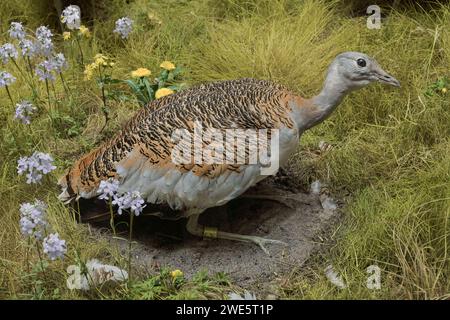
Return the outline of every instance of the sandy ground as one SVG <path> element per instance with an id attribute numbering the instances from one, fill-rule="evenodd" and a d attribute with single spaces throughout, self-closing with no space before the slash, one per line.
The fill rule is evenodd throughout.
<path id="1" fill-rule="evenodd" d="M 282 186 L 274 179 L 267 179 L 259 185 L 248 191 L 246 195 L 278 194 L 290 197 L 282 203 L 270 200 L 243 198 L 236 199 L 224 206 L 210 209 L 201 215 L 200 224 L 216 227 L 223 231 L 269 238 L 284 241 L 288 246 L 273 244 L 267 246 L 270 256 L 255 244 L 218 239 L 202 239 L 188 234 L 185 229 L 186 219 L 172 221 L 164 220 L 154 217 L 138 217 L 135 221 L 135 230 L 134 261 L 142 268 L 149 270 L 165 266 L 182 270 L 188 278 L 200 270 L 207 270 L 211 273 L 224 272 L 240 286 L 263 286 L 280 275 L 301 267 L 322 244 L 321 237 L 339 217 L 339 210 L 330 209 L 324 204 L 325 196 L 311 193 L 299 192 L 288 187 Z M 119 241 L 126 251 L 127 246 L 126 241 Z"/>

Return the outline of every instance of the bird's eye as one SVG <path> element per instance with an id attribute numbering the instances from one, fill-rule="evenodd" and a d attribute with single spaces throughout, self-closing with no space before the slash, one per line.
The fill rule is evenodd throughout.
<path id="1" fill-rule="evenodd" d="M 366 61 L 364 59 L 360 58 L 356 60 L 358 61 L 357 62 L 358 66 L 363 67 L 367 66 L 366 65 Z"/>

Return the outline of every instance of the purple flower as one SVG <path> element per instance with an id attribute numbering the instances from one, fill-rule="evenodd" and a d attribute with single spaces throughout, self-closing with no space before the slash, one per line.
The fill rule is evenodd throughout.
<path id="1" fill-rule="evenodd" d="M 111 179 L 101 181 L 98 189 L 97 192 L 99 194 L 99 199 L 109 200 L 116 196 L 119 186 L 119 181 L 115 179 L 109 178 Z"/>
<path id="2" fill-rule="evenodd" d="M 117 195 L 111 203 L 118 206 L 118 214 L 121 215 L 123 210 L 128 209 L 137 216 L 142 212 L 146 205 L 144 205 L 145 202 L 138 191 L 134 191 L 132 192 L 128 192 L 119 197 Z"/>
<path id="3" fill-rule="evenodd" d="M 22 39 L 19 43 L 19 46 L 21 49 L 22 56 L 32 57 L 39 51 L 39 47 L 37 44 L 30 40 L 26 39 Z"/>
<path id="4" fill-rule="evenodd" d="M 117 33 L 124 39 L 128 38 L 129 34 L 130 32 L 131 34 L 133 24 L 133 20 L 127 17 L 125 17 L 118 19 L 115 23 L 115 28 L 113 32 L 116 33 Z"/>
<path id="5" fill-rule="evenodd" d="M 64 258 L 64 255 L 67 251 L 65 240 L 61 240 L 58 233 L 53 233 L 46 237 L 43 242 L 43 249 L 44 253 L 48 255 L 51 260 L 55 260 L 59 258 Z"/>
<path id="6" fill-rule="evenodd" d="M 53 52 L 53 44 L 51 40 L 49 39 L 41 42 L 42 41 L 37 42 L 36 49 L 37 47 L 37 52 L 39 52 L 42 56 L 47 57 L 51 56 L 51 55 Z"/>
<path id="7" fill-rule="evenodd" d="M 53 50 L 53 46 L 52 39 L 51 39 L 53 35 L 49 29 L 45 26 L 41 26 L 37 28 L 35 33 L 37 41 L 36 48 L 38 48 L 39 53 L 46 57 L 50 56 L 52 54 Z"/>
<path id="8" fill-rule="evenodd" d="M 51 60 L 53 64 L 54 69 L 57 73 L 61 73 L 68 68 L 68 64 L 63 54 L 64 53 L 59 53 L 55 55 Z"/>
<path id="9" fill-rule="evenodd" d="M 37 28 L 35 34 L 38 41 L 42 42 L 46 40 L 51 40 L 51 38 L 53 35 L 49 28 L 45 26 L 41 26 Z"/>
<path id="10" fill-rule="evenodd" d="M 79 7 L 75 5 L 70 5 L 63 10 L 61 17 L 61 22 L 66 24 L 67 28 L 71 30 L 80 28 L 81 18 L 81 12 Z"/>
<path id="11" fill-rule="evenodd" d="M 9 73 L 4 71 L 0 71 L 0 87 L 3 87 L 8 86 L 15 82 L 16 80 L 16 78 Z"/>
<path id="12" fill-rule="evenodd" d="M 26 175 L 28 184 L 40 182 L 44 174 L 50 173 L 52 171 L 57 168 L 53 164 L 53 158 L 48 154 L 40 152 L 35 152 L 29 157 L 22 157 L 18 160 L 17 171 L 20 176 L 26 172 L 28 173 Z"/>
<path id="13" fill-rule="evenodd" d="M 26 34 L 21 23 L 17 22 L 11 22 L 10 28 L 9 31 L 9 36 L 13 39 L 22 40 L 24 39 Z"/>
<path id="14" fill-rule="evenodd" d="M 35 69 L 35 72 L 39 79 L 39 80 L 43 81 L 48 80 L 53 81 L 55 80 L 55 76 L 52 71 L 55 71 L 57 67 L 54 62 L 55 61 L 49 60 L 44 60 L 44 61 L 38 64 Z"/>
<path id="15" fill-rule="evenodd" d="M 30 117 L 33 113 L 34 110 L 36 110 L 36 107 L 32 105 L 29 101 L 24 100 L 19 103 L 16 104 L 15 118 L 19 120 L 24 124 L 30 124 Z"/>
<path id="16" fill-rule="evenodd" d="M 3 65 L 4 64 L 8 63 L 10 58 L 17 59 L 18 55 L 18 53 L 15 47 L 10 43 L 6 43 L 0 47 L 0 57 L 2 61 Z"/>
<path id="17" fill-rule="evenodd" d="M 35 200 L 34 204 L 26 203 L 22 203 L 19 210 L 21 215 L 20 216 L 20 222 L 21 233 L 26 237 L 33 237 L 36 239 L 41 239 L 45 230 L 47 226 L 46 215 L 47 205 L 43 202 L 39 200 Z"/>

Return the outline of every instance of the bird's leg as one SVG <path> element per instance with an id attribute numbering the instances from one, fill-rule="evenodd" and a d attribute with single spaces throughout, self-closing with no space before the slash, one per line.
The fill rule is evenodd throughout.
<path id="1" fill-rule="evenodd" d="M 277 240 L 268 239 L 261 237 L 255 236 L 243 235 L 232 233 L 220 231 L 216 228 L 203 226 L 198 223 L 198 219 L 200 214 L 194 214 L 189 217 L 186 227 L 187 231 L 192 234 L 200 237 L 207 238 L 211 238 L 232 240 L 246 242 L 252 242 L 258 244 L 265 253 L 270 256 L 270 254 L 265 245 L 270 244 L 278 244 L 287 246 L 287 243 Z"/>

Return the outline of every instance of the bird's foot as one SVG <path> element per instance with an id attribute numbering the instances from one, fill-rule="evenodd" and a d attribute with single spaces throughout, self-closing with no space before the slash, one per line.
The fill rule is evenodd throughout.
<path id="1" fill-rule="evenodd" d="M 249 240 L 253 242 L 256 244 L 269 256 L 271 256 L 270 253 L 266 247 L 267 244 L 275 244 L 279 245 L 288 246 L 288 244 L 284 242 L 279 240 L 269 239 L 261 237 L 255 236 L 247 236 L 251 239 Z"/>
<path id="2" fill-rule="evenodd" d="M 194 235 L 204 237 L 202 238 L 223 239 L 245 242 L 252 242 L 258 245 L 267 255 L 271 256 L 270 253 L 266 247 L 266 245 L 271 244 L 275 244 L 279 245 L 288 246 L 288 244 L 282 241 L 270 239 L 265 238 L 256 236 L 244 235 L 234 233 L 224 232 L 212 227 L 207 227 L 203 226 L 198 223 L 198 215 L 194 215 L 189 218 L 187 225 L 188 232 Z"/>
<path id="3" fill-rule="evenodd" d="M 275 244 L 279 245 L 288 246 L 288 244 L 284 242 L 279 240 L 269 239 L 261 237 L 256 236 L 244 235 L 239 234 L 220 231 L 215 228 L 204 227 L 203 236 L 205 238 L 211 238 L 224 239 L 236 241 L 247 242 L 251 242 L 257 244 L 267 255 L 271 256 L 270 253 L 266 247 L 266 245 L 271 244 Z"/>

